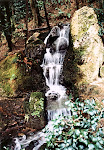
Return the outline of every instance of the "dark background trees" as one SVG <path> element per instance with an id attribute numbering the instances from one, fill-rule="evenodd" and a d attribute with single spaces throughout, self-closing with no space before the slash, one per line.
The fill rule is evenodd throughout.
<path id="1" fill-rule="evenodd" d="M 1 27 L 1 31 L 3 31 L 5 36 L 8 43 L 9 51 L 12 51 L 12 40 L 11 42 L 12 36 L 12 30 L 13 30 L 11 22 L 12 13 L 11 8 L 9 1 L 5 1 L 1 3 L 0 11 L 0 15 Z"/>
<path id="2" fill-rule="evenodd" d="M 28 30 L 38 28 L 47 27 L 47 25 L 50 31 L 50 24 L 52 24 L 52 26 L 56 23 L 60 22 L 61 21 L 70 21 L 70 17 L 73 15 L 74 11 L 86 5 L 94 8 L 95 11 L 98 17 L 99 23 L 99 24 L 101 27 L 99 31 L 99 34 L 103 39 L 104 35 L 104 1 L 102 0 L 64 0 L 56 0 L 58 1 L 52 0 L 7 0 L 1 1 L 3 0 L 0 1 L 0 38 L 2 42 L 2 33 L 4 33 L 4 35 L 8 44 L 8 51 L 10 51 L 14 50 L 15 45 L 15 41 L 14 43 L 12 38 L 17 37 L 17 29 L 18 31 L 18 35 L 23 35 L 25 29 L 25 34 L 23 37 L 25 40 L 25 44 L 28 37 Z M 29 25 L 32 20 L 31 29 Z M 22 29 L 21 31 L 18 29 Z"/>

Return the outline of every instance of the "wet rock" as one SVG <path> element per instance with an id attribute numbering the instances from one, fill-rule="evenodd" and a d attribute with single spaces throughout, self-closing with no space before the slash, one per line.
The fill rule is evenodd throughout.
<path id="1" fill-rule="evenodd" d="M 25 54 L 28 62 L 32 62 L 32 65 L 30 69 L 30 74 L 32 82 L 32 90 L 38 91 L 37 90 L 41 91 L 44 90 L 44 81 L 42 68 L 40 67 L 42 63 L 45 51 L 45 46 L 42 40 L 41 40 L 37 37 L 36 39 L 35 37 L 34 40 L 29 42 L 27 45 L 27 46 L 25 50 Z M 34 35 L 32 36 L 34 37 Z M 29 71 L 29 68 L 28 69 Z"/>
<path id="2" fill-rule="evenodd" d="M 34 40 L 29 42 L 27 45 L 25 52 L 26 57 L 32 59 L 36 59 L 36 58 L 41 60 L 42 62 L 41 58 L 42 59 L 44 52 L 44 45 L 43 41 L 37 38 L 35 39 Z"/>
<path id="3" fill-rule="evenodd" d="M 31 43 L 32 41 L 36 41 L 36 40 L 40 34 L 39 32 L 35 32 L 32 36 L 31 35 L 27 41 L 27 44 Z"/>
<path id="4" fill-rule="evenodd" d="M 60 97 L 59 93 L 51 92 L 53 93 L 49 93 L 47 97 L 48 100 L 56 100 Z"/>
<path id="5" fill-rule="evenodd" d="M 52 29 L 46 38 L 44 42 L 46 45 L 46 47 L 53 49 L 50 51 L 57 51 L 57 50 L 61 51 L 62 49 L 62 51 L 68 48 L 69 44 L 68 40 L 69 38 L 69 26 L 71 25 L 67 24 L 59 23 L 58 26 L 53 27 Z M 65 37 L 59 38 L 60 36 L 60 29 L 61 31 L 64 27 L 65 31 Z M 57 48 L 58 45 L 58 50 Z"/>

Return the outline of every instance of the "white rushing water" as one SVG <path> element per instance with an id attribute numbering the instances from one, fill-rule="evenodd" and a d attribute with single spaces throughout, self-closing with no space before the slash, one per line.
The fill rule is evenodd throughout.
<path id="1" fill-rule="evenodd" d="M 54 42 L 51 41 L 52 45 L 47 47 L 46 48 L 46 52 L 44 56 L 43 62 L 41 66 L 43 68 L 43 72 L 46 82 L 46 84 L 49 88 L 45 95 L 47 98 L 47 107 L 48 121 L 55 119 L 56 114 L 58 114 L 62 116 L 62 114 L 69 114 L 69 113 L 65 107 L 66 106 L 62 103 L 65 102 L 66 96 L 67 98 L 66 92 L 66 88 L 60 84 L 60 79 L 62 74 L 63 68 L 63 64 L 66 51 L 69 45 L 69 26 L 68 24 L 60 27 L 57 26 L 53 27 L 53 28 L 47 37 L 45 38 L 44 42 L 46 45 L 47 46 L 49 41 L 49 38 L 53 36 L 56 36 L 57 38 Z M 51 53 L 53 47 L 54 49 L 54 54 L 52 51 Z"/>
<path id="2" fill-rule="evenodd" d="M 67 116 L 68 115 L 70 115 L 70 110 L 69 110 L 65 107 L 65 103 L 67 95 L 66 96 L 66 91 L 65 87 L 60 84 L 60 78 L 62 73 L 65 54 L 69 44 L 69 25 L 64 25 L 64 26 L 60 28 L 61 27 L 56 26 L 58 33 L 57 31 L 56 36 L 58 35 L 57 39 L 54 41 L 53 42 L 54 47 L 55 49 L 54 53 L 51 53 L 52 45 L 49 47 L 46 46 L 46 52 L 44 56 L 43 62 L 41 66 L 43 68 L 43 72 L 46 82 L 47 87 L 49 88 L 45 95 L 47 98 L 47 108 L 48 126 L 52 129 L 51 120 L 55 119 L 58 115 L 62 116 L 63 114 Z M 16 145 L 14 150 L 21 150 L 21 145 L 23 146 L 22 148 L 24 148 L 29 145 L 30 142 L 36 140 L 34 141 L 38 141 L 36 145 L 34 146 L 33 150 L 38 150 L 40 146 L 44 144 L 45 142 L 45 136 L 43 132 L 39 132 L 36 134 L 27 138 L 25 135 L 21 138 L 23 139 L 15 138 L 15 143 Z M 54 27 L 49 34 L 45 39 L 44 43 L 47 45 L 49 39 L 52 32 L 54 33 L 55 31 L 54 32 L 55 27 Z"/>
<path id="3" fill-rule="evenodd" d="M 46 53 L 44 57 L 43 64 L 41 65 L 43 68 L 43 73 L 45 77 L 46 83 L 46 84 L 49 88 L 49 91 L 44 95 L 48 96 L 51 93 L 56 93 L 58 92 L 60 96 L 61 97 L 57 99 L 60 99 L 65 93 L 65 88 L 59 84 L 59 78 L 62 72 L 62 69 L 64 56 L 58 52 L 56 52 L 52 55 L 50 52 L 50 48 L 46 48 Z"/>
<path id="4" fill-rule="evenodd" d="M 69 43 L 69 27 L 68 25 L 64 25 L 62 29 L 58 28 L 59 32 L 59 36 L 53 43 L 55 46 L 55 51 L 52 55 L 50 48 L 46 48 L 46 52 L 44 56 L 43 62 L 41 66 L 43 69 L 43 73 L 46 81 L 46 85 L 50 88 L 49 89 L 46 93 L 46 96 L 52 95 L 52 93 L 56 93 L 57 94 L 58 92 L 58 96 L 57 100 L 58 100 L 62 99 L 65 95 L 65 93 L 66 91 L 64 86 L 60 85 L 59 81 L 60 79 L 60 77 L 62 73 L 64 57 L 65 56 L 66 48 L 68 47 Z M 64 46 L 63 51 L 64 49 L 64 53 L 61 53 L 60 51 L 60 47 L 63 46 Z M 47 44 L 50 33 L 46 38 L 44 42 L 46 44 Z M 50 32 L 51 33 L 53 30 Z"/>

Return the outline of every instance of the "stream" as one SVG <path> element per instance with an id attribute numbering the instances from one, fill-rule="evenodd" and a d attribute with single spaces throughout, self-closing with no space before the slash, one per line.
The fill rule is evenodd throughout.
<path id="1" fill-rule="evenodd" d="M 43 62 L 41 65 L 41 66 L 43 70 L 43 74 L 45 78 L 46 84 L 46 91 L 45 95 L 47 99 L 46 112 L 47 110 L 48 125 L 51 129 L 51 120 L 55 119 L 55 117 L 59 115 L 62 116 L 63 114 L 67 116 L 68 115 L 70 115 L 70 111 L 66 108 L 65 103 L 66 100 L 67 102 L 66 88 L 62 85 L 63 83 L 63 77 L 62 75 L 64 58 L 69 45 L 69 33 L 70 27 L 69 29 L 69 24 L 61 24 L 61 23 L 57 26 L 53 27 L 49 34 L 48 35 L 45 39 L 44 42 L 46 46 L 46 52 L 44 55 Z M 44 133 L 41 131 L 38 132 L 28 137 L 25 136 L 27 135 L 24 135 L 18 138 L 18 137 L 14 139 L 15 147 L 14 145 L 14 150 L 20 150 L 25 148 L 29 149 L 38 150 L 45 142 L 45 133 Z M 32 147 L 32 148 L 29 147 L 33 146 Z"/>

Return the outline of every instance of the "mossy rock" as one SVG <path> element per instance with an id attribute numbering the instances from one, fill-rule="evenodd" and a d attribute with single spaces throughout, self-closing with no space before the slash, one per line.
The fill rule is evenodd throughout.
<path id="1" fill-rule="evenodd" d="M 64 64 L 64 69 L 63 67 L 64 74 L 65 84 L 69 86 L 70 85 L 74 86 L 71 88 L 78 92 L 79 94 L 79 95 L 86 92 L 87 86 L 88 86 L 93 82 L 99 78 L 99 71 L 102 65 L 103 61 L 104 53 L 104 49 L 102 41 L 100 37 L 98 36 L 99 28 L 97 17 L 97 16 L 92 8 L 85 6 L 75 12 L 71 20 L 70 29 L 71 37 L 70 42 L 69 49 L 66 54 Z M 102 71 L 103 73 L 103 69 L 102 67 Z"/>
<path id="2" fill-rule="evenodd" d="M 103 57 L 104 49 L 103 44 L 100 37 L 98 35 L 99 28 L 98 23 L 97 17 L 93 9 L 86 6 L 84 7 L 83 7 L 77 11 L 75 13 L 72 19 L 71 26 L 71 31 L 73 42 L 73 50 L 75 54 L 75 59 L 78 60 L 78 61 L 76 61 L 77 65 L 80 69 L 80 70 L 83 74 L 83 78 L 81 78 L 81 82 L 85 82 L 85 81 L 89 83 L 92 82 L 98 78 L 99 70 L 99 69 L 101 66 L 103 61 Z M 80 65 L 79 60 L 81 61 L 82 62 Z M 77 21 L 75 21 L 75 18 L 77 18 Z"/>
<path id="3" fill-rule="evenodd" d="M 45 53 L 45 46 L 43 41 L 38 38 L 34 38 L 36 39 L 29 40 L 26 47 L 25 53 L 26 57 L 28 57 L 30 59 L 35 59 L 35 58 L 40 60 L 40 62 L 42 62 L 44 53 Z"/>
<path id="4" fill-rule="evenodd" d="M 3 60 L 0 63 L 0 85 L 3 90 L 3 93 L 4 91 L 5 95 L 10 96 L 15 96 L 17 92 L 17 91 L 22 90 L 23 90 L 28 86 L 28 82 L 30 85 L 31 80 L 31 77 L 27 74 L 25 72 L 25 67 L 26 67 L 25 63 L 21 62 L 22 63 L 18 63 L 19 59 L 19 56 L 23 54 L 20 53 L 8 56 Z"/>
<path id="5" fill-rule="evenodd" d="M 45 51 L 43 41 L 39 40 L 41 39 L 36 38 L 36 39 L 32 41 L 30 39 L 30 43 L 27 43 L 27 46 L 24 52 L 20 52 L 15 54 L 12 54 L 8 56 L 3 60 L 0 63 L 0 86 L 3 90 L 5 94 L 5 96 L 16 96 L 21 92 L 34 90 L 37 91 L 37 90 L 42 91 L 44 82 L 43 76 L 43 72 L 41 67 L 40 66 L 42 63 Z M 3 96 L 3 93 L 2 94 Z"/>
<path id="6" fill-rule="evenodd" d="M 29 41 L 27 44 L 25 51 L 25 55 L 28 61 L 32 62 L 31 74 L 32 82 L 32 90 L 37 91 L 37 90 L 39 91 L 43 91 L 44 89 L 45 81 L 43 77 L 43 71 L 41 67 L 40 67 L 43 61 L 43 59 L 45 51 L 45 46 L 43 42 L 43 41 L 38 38 L 34 38 L 34 39 Z"/>
<path id="7" fill-rule="evenodd" d="M 98 78 L 99 73 L 99 69 L 101 66 L 103 62 L 103 57 L 104 49 L 103 44 L 101 39 L 98 35 L 99 28 L 98 23 L 97 16 L 92 8 L 85 6 L 75 12 L 72 19 L 71 24 L 71 33 L 73 44 L 74 58 L 74 62 L 79 69 L 79 71 L 77 74 L 81 75 L 80 74 L 79 72 L 82 72 L 80 73 L 84 75 L 80 77 L 79 77 L 81 81 L 86 82 L 85 81 L 89 83 L 92 82 Z M 79 78 L 78 81 L 79 83 Z"/>
<path id="8" fill-rule="evenodd" d="M 32 92 L 30 96 L 30 100 L 29 101 L 30 105 L 29 109 L 30 108 L 31 115 L 33 115 L 35 117 L 40 117 L 41 114 L 44 110 L 44 103 L 43 94 L 40 92 Z"/>
<path id="9" fill-rule="evenodd" d="M 27 99 L 24 104 L 25 114 L 26 117 L 27 115 L 27 126 L 33 128 L 38 129 L 42 129 L 45 125 L 44 109 L 44 96 L 42 92 L 32 92 L 30 96 L 30 98 L 27 102 Z"/>

